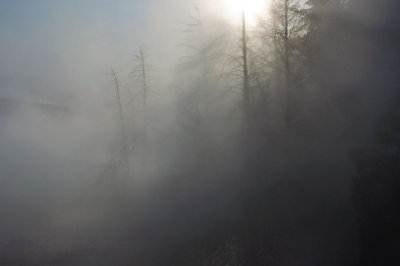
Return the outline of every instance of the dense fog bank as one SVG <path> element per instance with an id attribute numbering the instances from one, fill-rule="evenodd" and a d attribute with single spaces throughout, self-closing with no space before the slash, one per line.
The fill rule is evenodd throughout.
<path id="1" fill-rule="evenodd" d="M 37 70 L 31 65 L 35 58 L 26 57 L 29 67 L 22 68 L 14 46 L 0 47 L 0 75 L 0 265 L 298 265 L 399 265 L 399 236 L 396 229 L 399 222 L 400 168 L 399 52 L 400 26 L 397 16 L 400 6 L 396 1 L 271 0 L 257 16 L 248 12 L 234 23 L 223 12 L 223 5 L 203 2 L 191 11 L 186 4 L 177 2 L 170 6 L 155 2 L 131 21 L 126 10 L 145 7 L 143 3 L 124 4 L 122 0 L 116 5 L 103 3 L 92 13 L 85 2 L 80 13 L 64 11 L 77 17 L 74 33 L 85 37 L 74 39 L 82 44 L 54 41 L 71 29 L 66 24 L 42 27 L 39 34 L 51 34 L 51 42 L 39 41 L 24 31 L 22 39 L 35 44 L 31 51 L 49 50 Z M 17 22 L 6 17 L 0 30 L 7 35 L 7 45 L 18 40 L 11 27 L 27 27 L 27 21 Z M 28 12 L 28 7 L 4 4 L 6 10 Z M 135 38 L 128 34 L 128 23 L 138 22 Z M 49 24 L 53 17 L 46 17 L 46 21 L 33 21 L 32 27 Z M 164 7 L 179 16 L 179 23 L 163 12 Z M 136 37 L 145 39 L 135 50 L 130 46 Z M 44 1 L 39 4 L 56 12 L 61 11 Z M 49 72 L 43 75 L 43 67 L 49 58 Z M 18 43 L 28 50 L 29 44 Z M 89 14 L 90 23 L 82 17 Z"/>

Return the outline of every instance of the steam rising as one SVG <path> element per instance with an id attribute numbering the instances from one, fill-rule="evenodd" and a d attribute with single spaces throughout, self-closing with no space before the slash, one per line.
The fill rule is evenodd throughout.
<path id="1" fill-rule="evenodd" d="M 399 113 L 398 81 L 400 26 L 397 16 L 400 5 L 393 0 L 306 1 L 288 0 L 255 1 L 248 8 L 258 13 L 245 26 L 240 15 L 229 15 L 224 2 L 203 1 L 197 5 L 188 1 L 73 1 L 66 3 L 43 0 L 34 3 L 5 1 L 0 4 L 0 211 L 0 265 L 341 265 L 398 265 L 399 258 L 394 251 L 399 243 L 394 233 L 398 218 Z M 232 16 L 240 21 L 232 24 Z"/>

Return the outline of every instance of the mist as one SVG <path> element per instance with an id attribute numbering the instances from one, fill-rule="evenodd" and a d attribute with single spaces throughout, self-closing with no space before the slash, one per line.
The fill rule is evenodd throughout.
<path id="1" fill-rule="evenodd" d="M 248 1 L 240 14 L 233 14 L 231 6 L 240 6 L 239 1 L 124 0 L 112 1 L 6 1 L 0 4 L 0 265 L 191 265 L 398 265 L 400 244 L 397 226 L 400 222 L 400 142 L 399 77 L 400 5 L 393 0 L 347 0 L 286 0 Z"/>

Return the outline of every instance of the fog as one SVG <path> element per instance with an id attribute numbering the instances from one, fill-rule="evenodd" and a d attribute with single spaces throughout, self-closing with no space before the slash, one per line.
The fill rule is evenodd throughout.
<path id="1" fill-rule="evenodd" d="M 245 3 L 244 17 L 230 12 L 240 1 L 123 0 L 113 1 L 6 1 L 0 4 L 0 265 L 252 265 L 399 265 L 399 236 L 396 229 L 399 223 L 400 167 L 399 53 L 400 25 L 397 16 L 400 6 L 395 0 L 353 0 L 343 1 L 321 0 L 269 0 L 259 9 L 259 1 Z"/>

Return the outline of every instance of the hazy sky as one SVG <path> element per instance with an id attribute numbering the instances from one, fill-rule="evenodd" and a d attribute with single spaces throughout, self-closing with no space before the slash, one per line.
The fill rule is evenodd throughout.
<path id="1" fill-rule="evenodd" d="M 144 45 L 156 64 L 160 73 L 174 64 L 173 59 L 182 34 L 184 23 L 194 2 L 185 0 L 37 0 L 1 0 L 0 5 L 0 97 L 9 97 L 37 101 L 50 101 L 61 102 L 73 99 L 89 97 L 95 91 L 106 89 L 109 68 L 113 67 L 122 75 L 128 75 L 132 55 L 140 45 Z"/>

